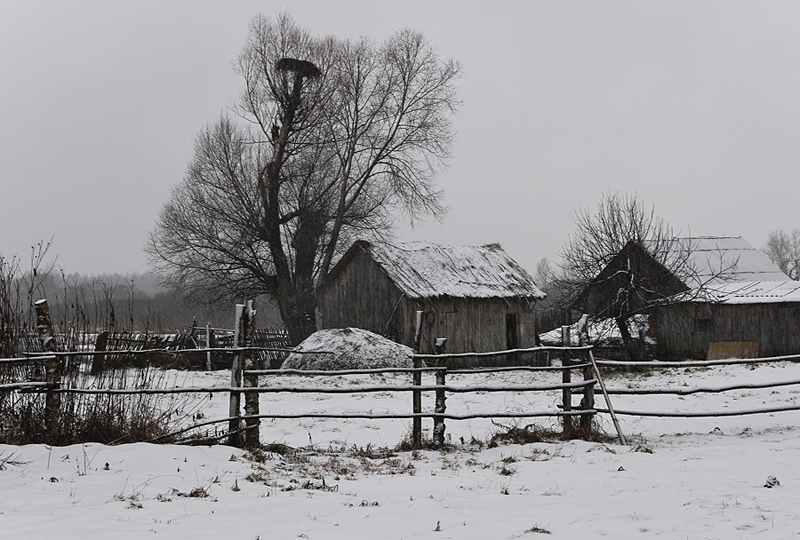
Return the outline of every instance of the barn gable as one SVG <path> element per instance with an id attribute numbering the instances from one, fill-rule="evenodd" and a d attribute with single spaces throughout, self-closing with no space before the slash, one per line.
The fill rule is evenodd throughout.
<path id="1" fill-rule="evenodd" d="M 596 317 L 613 317 L 641 311 L 659 301 L 689 289 L 689 287 L 636 242 L 630 241 L 623 248 L 593 280 L 589 283 L 572 304 L 573 308 Z"/>

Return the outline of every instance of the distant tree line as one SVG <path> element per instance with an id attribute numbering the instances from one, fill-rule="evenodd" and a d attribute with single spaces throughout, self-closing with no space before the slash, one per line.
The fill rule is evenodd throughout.
<path id="1" fill-rule="evenodd" d="M 90 274 L 68 273 L 51 262 L 46 263 L 46 254 L 49 244 L 41 243 L 35 248 L 29 268 L 23 269 L 19 258 L 0 256 L 0 357 L 10 357 L 22 352 L 27 335 L 35 332 L 35 319 L 34 302 L 47 298 L 54 324 L 58 332 L 65 334 L 92 334 L 104 331 L 162 333 L 172 333 L 191 327 L 195 319 L 199 327 L 208 324 L 217 328 L 233 328 L 234 302 L 205 303 L 198 297 L 191 298 L 183 291 L 162 287 L 160 278 L 153 273 L 111 274 Z M 271 301 L 266 298 L 256 298 L 258 327 L 280 326 L 280 319 Z"/>

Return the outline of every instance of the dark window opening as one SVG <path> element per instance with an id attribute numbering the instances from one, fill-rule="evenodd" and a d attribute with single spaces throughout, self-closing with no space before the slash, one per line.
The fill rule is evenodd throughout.
<path id="1" fill-rule="evenodd" d="M 699 318 L 695 320 L 695 326 L 696 330 L 701 331 L 711 331 L 713 326 L 713 319 L 709 318 Z"/>

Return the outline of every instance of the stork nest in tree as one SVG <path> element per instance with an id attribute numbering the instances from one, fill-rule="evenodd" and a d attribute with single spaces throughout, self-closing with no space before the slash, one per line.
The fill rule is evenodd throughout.
<path id="1" fill-rule="evenodd" d="M 321 75 L 321 71 L 313 63 L 308 61 L 290 58 L 282 58 L 277 61 L 275 66 L 278 71 L 289 71 L 294 72 L 304 77 L 316 77 Z"/>

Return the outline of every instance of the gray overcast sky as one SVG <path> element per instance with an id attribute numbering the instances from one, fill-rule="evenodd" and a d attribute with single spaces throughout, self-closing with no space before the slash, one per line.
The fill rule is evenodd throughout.
<path id="1" fill-rule="evenodd" d="M 257 13 L 275 15 L 284 9 L 314 33 L 381 40 L 405 26 L 423 31 L 443 56 L 461 61 L 463 108 L 455 120 L 458 139 L 450 168 L 439 177 L 450 211 L 445 222 L 398 230 L 398 237 L 464 245 L 498 242 L 531 272 L 541 257 L 554 259 L 571 230 L 576 209 L 594 207 L 607 188 L 636 194 L 677 229 L 697 235 L 741 235 L 760 248 L 771 230 L 800 228 L 800 2 L 486 1 L 295 1 L 72 1 L 0 0 L 0 255 L 28 257 L 32 243 L 55 236 L 52 251 L 67 272 L 145 272 L 148 264 L 141 248 L 172 185 L 179 181 L 191 156 L 194 135 L 236 100 L 242 84 L 230 66 L 244 42 L 249 21 Z"/>

